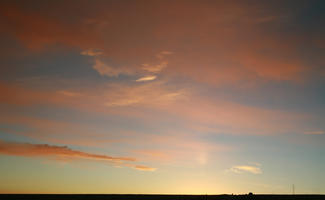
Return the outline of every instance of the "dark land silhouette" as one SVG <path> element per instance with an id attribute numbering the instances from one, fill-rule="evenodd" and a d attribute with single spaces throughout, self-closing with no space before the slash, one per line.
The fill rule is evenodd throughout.
<path id="1" fill-rule="evenodd" d="M 131 195 L 113 194 L 105 195 L 99 194 L 93 195 L 95 194 L 77 195 L 73 194 L 69 195 L 63 194 L 65 195 L 56 194 L 54 195 L 48 194 L 1 194 L 0 197 L 1 200 L 318 200 L 325 199 L 325 195 L 274 195 L 260 194 L 256 195 L 252 194 L 242 195 L 135 195 L 137 194 Z"/>

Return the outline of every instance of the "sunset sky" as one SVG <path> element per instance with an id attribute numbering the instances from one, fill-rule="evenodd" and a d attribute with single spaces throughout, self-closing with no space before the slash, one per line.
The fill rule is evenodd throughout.
<path id="1" fill-rule="evenodd" d="M 1 0 L 0 6 L 0 193 L 151 193 L 174 194 L 275 193 L 292 193 L 293 183 L 297 193 L 325 193 L 325 0 L 290 1 L 213 0 L 68 0 L 30 1 Z"/>

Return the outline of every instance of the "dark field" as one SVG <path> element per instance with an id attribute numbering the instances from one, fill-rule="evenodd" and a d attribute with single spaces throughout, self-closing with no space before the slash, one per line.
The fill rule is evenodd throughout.
<path id="1" fill-rule="evenodd" d="M 248 199 L 257 200 L 318 200 L 325 199 L 325 195 L 33 195 L 26 195 L 22 194 L 18 195 L 9 194 L 0 195 L 0 200 L 61 200 L 250 200 Z"/>

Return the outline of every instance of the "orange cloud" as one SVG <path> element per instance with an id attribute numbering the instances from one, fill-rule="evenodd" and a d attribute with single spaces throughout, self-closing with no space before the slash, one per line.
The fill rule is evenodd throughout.
<path id="1" fill-rule="evenodd" d="M 212 152 L 227 151 L 232 148 L 221 144 L 214 144 L 207 142 L 201 141 L 194 135 L 177 132 L 173 132 L 169 133 L 168 130 L 162 130 L 164 134 L 158 134 L 138 132 L 126 129 L 122 131 L 100 130 L 93 128 L 93 124 L 74 123 L 63 121 L 52 120 L 41 118 L 29 117 L 12 114 L 7 114 L 5 115 L 0 115 L 0 122 L 9 125 L 18 125 L 22 127 L 28 127 L 28 130 L 18 131 L 11 129 L 3 130 L 5 133 L 12 134 L 22 135 L 29 138 L 40 140 L 46 143 L 48 142 L 67 145 L 72 145 L 96 147 L 105 147 L 109 144 L 122 144 L 142 147 L 138 150 L 130 150 L 130 153 L 134 154 L 134 157 L 139 157 L 145 161 L 156 161 L 162 163 L 170 164 L 172 162 L 184 162 L 182 161 L 195 162 L 203 154 L 207 154 Z M 153 115 L 152 117 L 147 116 L 144 120 L 151 123 L 156 120 Z M 150 148 L 154 144 L 157 148 L 155 149 Z M 160 124 L 162 119 L 157 119 Z"/>
<path id="2" fill-rule="evenodd" d="M 26 143 L 6 142 L 0 140 L 0 153 L 4 155 L 16 156 L 33 157 L 45 157 L 52 156 L 60 158 L 81 159 L 97 160 L 116 161 L 137 161 L 133 158 L 123 157 L 113 157 L 105 155 L 93 154 L 88 153 L 80 151 L 72 150 L 65 146 L 56 146 L 45 144 L 32 144 Z"/>
<path id="3" fill-rule="evenodd" d="M 147 171 L 153 171 L 157 169 L 146 166 L 142 165 L 135 165 L 124 163 L 126 161 L 133 162 L 137 160 L 135 158 L 127 157 L 114 157 L 106 155 L 97 154 L 93 154 L 81 151 L 73 150 L 65 146 L 57 146 L 45 144 L 32 144 L 28 143 L 8 142 L 0 140 L 0 154 L 5 155 L 13 156 L 34 157 L 43 157 L 50 158 L 52 157 L 59 160 L 66 160 L 83 159 L 97 161 L 108 161 L 113 163 L 111 164 L 115 164 L 130 167 L 138 170 Z"/>
<path id="4" fill-rule="evenodd" d="M 138 170 L 145 171 L 155 171 L 156 169 L 157 168 L 153 168 L 141 165 L 135 165 L 134 168 Z"/>

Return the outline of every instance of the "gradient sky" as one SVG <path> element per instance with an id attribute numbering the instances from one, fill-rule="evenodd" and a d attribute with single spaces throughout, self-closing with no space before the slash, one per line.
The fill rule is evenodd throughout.
<path id="1" fill-rule="evenodd" d="M 0 7 L 0 193 L 183 193 L 187 194 L 256 193 L 292 193 L 292 184 L 296 185 L 296 193 L 325 193 L 325 2 L 321 0 L 291 1 L 216 1 L 167 0 L 75 1 L 24 1 L 2 0 Z"/>

